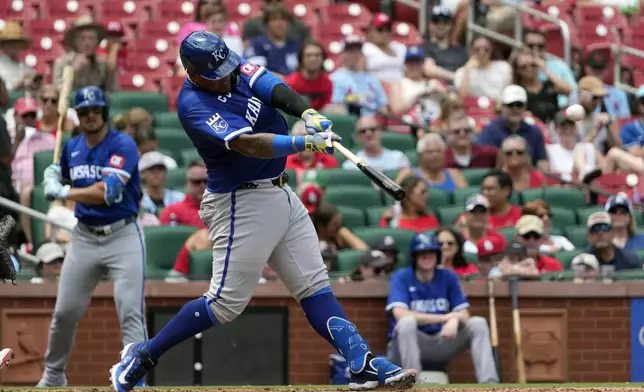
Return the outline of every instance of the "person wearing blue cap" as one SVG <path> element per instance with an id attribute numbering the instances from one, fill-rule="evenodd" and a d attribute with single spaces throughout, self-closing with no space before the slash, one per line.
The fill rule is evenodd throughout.
<path id="1" fill-rule="evenodd" d="M 612 222 L 613 234 L 613 244 L 625 250 L 631 251 L 644 250 L 644 234 L 638 234 L 635 220 L 633 214 L 634 212 L 632 203 L 627 194 L 622 192 L 609 198 L 605 205 L 605 211 L 609 213 Z"/>
<path id="2" fill-rule="evenodd" d="M 462 46 L 453 44 L 450 38 L 450 34 L 453 24 L 453 16 L 452 11 L 448 8 L 437 5 L 433 7 L 429 10 L 428 27 L 429 33 L 429 40 L 424 44 L 425 56 L 434 63 L 433 72 L 434 76 L 447 80 L 452 80 L 454 72 L 468 61 L 468 57 L 467 50 Z"/>

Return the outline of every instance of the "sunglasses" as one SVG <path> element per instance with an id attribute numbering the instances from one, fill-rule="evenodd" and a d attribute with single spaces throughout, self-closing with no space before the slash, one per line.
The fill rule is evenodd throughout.
<path id="1" fill-rule="evenodd" d="M 28 112 L 30 113 L 26 113 L 22 115 L 21 114 L 21 118 L 26 119 L 36 119 L 37 115 L 37 113 L 33 112 Z"/>
<path id="2" fill-rule="evenodd" d="M 630 212 L 627 208 L 623 207 L 617 207 L 607 211 L 611 214 L 622 215 L 629 215 L 630 213 Z"/>
<path id="3" fill-rule="evenodd" d="M 503 105 L 509 108 L 516 109 L 523 109 L 525 106 L 526 105 L 522 102 L 514 102 L 512 103 Z"/>
<path id="4" fill-rule="evenodd" d="M 207 184 L 208 179 L 188 179 L 189 182 L 194 185 L 198 185 Z"/>
<path id="5" fill-rule="evenodd" d="M 454 241 L 442 241 L 440 243 L 439 241 L 439 245 L 442 247 L 443 246 L 452 246 L 456 244 L 456 242 Z"/>
<path id="6" fill-rule="evenodd" d="M 488 212 L 488 210 L 486 207 L 482 206 L 476 206 L 470 211 L 468 212 L 475 214 L 483 214 Z"/>
<path id="7" fill-rule="evenodd" d="M 531 49 L 535 49 L 544 50 L 546 46 L 545 43 L 530 43 L 526 44 L 526 46 Z"/>
<path id="8" fill-rule="evenodd" d="M 81 108 L 77 109 L 77 113 L 79 117 L 83 117 L 89 115 L 90 113 L 97 114 L 103 114 L 103 108 L 101 107 L 87 107 L 85 108 Z"/>
<path id="9" fill-rule="evenodd" d="M 523 156 L 526 152 L 526 150 L 523 150 L 517 149 L 515 150 L 505 150 L 504 152 L 505 156 L 509 156 L 507 157 L 514 156 Z"/>
<path id="10" fill-rule="evenodd" d="M 468 127 L 464 128 L 460 128 L 452 130 L 452 134 L 457 135 L 462 135 L 460 134 L 466 135 L 472 132 L 472 129 Z"/>
<path id="11" fill-rule="evenodd" d="M 392 31 L 392 27 L 388 25 L 384 26 L 383 26 L 376 28 L 376 31 L 381 32 L 390 32 Z"/>
<path id="12" fill-rule="evenodd" d="M 368 127 L 366 128 L 358 129 L 357 132 L 359 134 L 363 134 L 369 132 L 374 132 L 379 131 L 379 127 Z"/>
<path id="13" fill-rule="evenodd" d="M 448 24 L 452 23 L 452 19 L 451 17 L 441 16 L 437 16 L 431 18 L 432 23 L 439 24 Z"/>
<path id="14" fill-rule="evenodd" d="M 53 104 L 57 104 L 58 102 L 58 98 L 56 97 L 41 97 L 41 99 L 42 103 L 46 104 L 50 103 Z"/>
<path id="15" fill-rule="evenodd" d="M 523 239 L 528 240 L 538 240 L 542 238 L 542 235 L 535 232 L 530 232 L 521 236 Z"/>
<path id="16" fill-rule="evenodd" d="M 597 225 L 593 225 L 589 230 L 590 233 L 593 234 L 597 234 L 601 232 L 607 232 L 611 231 L 612 228 L 611 225 L 607 224 L 595 224 Z"/>
<path id="17" fill-rule="evenodd" d="M 478 46 L 480 47 L 475 47 L 474 46 L 473 51 L 478 52 L 483 52 L 485 53 L 490 52 L 490 48 L 489 48 L 485 46 Z"/>

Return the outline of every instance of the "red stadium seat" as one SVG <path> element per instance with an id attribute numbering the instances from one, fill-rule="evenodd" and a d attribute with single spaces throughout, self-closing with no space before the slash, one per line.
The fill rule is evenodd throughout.
<path id="1" fill-rule="evenodd" d="M 185 77 L 181 76 L 173 76 L 163 79 L 161 83 L 162 92 L 167 95 L 169 99 L 170 109 L 175 110 L 176 108 L 176 102 L 179 92 L 185 81 Z"/>
<path id="2" fill-rule="evenodd" d="M 196 2 L 187 1 L 177 2 L 172 1 L 170 2 L 161 2 L 153 11 L 153 16 L 154 20 L 168 22 L 173 21 L 181 25 L 187 22 L 193 21 L 196 10 L 195 9 Z"/>
<path id="3" fill-rule="evenodd" d="M 255 0 L 251 1 L 246 0 L 238 3 L 233 2 L 227 7 L 228 15 L 230 21 L 238 22 L 242 26 L 245 21 L 250 18 L 260 15 L 263 6 L 263 2 Z"/>
<path id="4" fill-rule="evenodd" d="M 27 33 L 35 40 L 45 37 L 49 37 L 57 41 L 62 41 L 64 34 L 71 25 L 71 22 L 59 19 L 54 20 L 46 19 L 37 19 L 31 21 L 25 25 Z"/>
<path id="5" fill-rule="evenodd" d="M 157 38 L 145 37 L 132 43 L 132 47 L 131 52 L 140 55 L 146 55 L 150 56 L 153 55 L 159 58 L 160 61 L 167 64 L 175 64 L 178 54 L 175 42 L 173 40 L 169 40 L 162 38 Z"/>
<path id="6" fill-rule="evenodd" d="M 129 56 L 125 67 L 128 72 L 135 73 L 139 73 L 146 77 L 158 82 L 168 77 L 173 76 L 173 69 L 168 63 L 164 62 L 154 55 L 151 55 L 136 53 L 138 55 Z"/>
<path id="7" fill-rule="evenodd" d="M 4 0 L 0 2 L 0 20 L 7 21 L 26 22 L 37 18 L 36 7 L 32 3 L 25 1 L 19 1 Z"/>
<path id="8" fill-rule="evenodd" d="M 160 39 L 164 39 L 167 41 L 176 44 L 176 36 L 180 29 L 180 24 L 173 20 L 167 20 L 163 21 L 149 21 L 141 25 L 138 30 L 139 39 L 151 40 Z"/>
<path id="9" fill-rule="evenodd" d="M 348 23 L 361 28 L 366 28 L 371 23 L 373 16 L 372 12 L 367 9 L 364 5 L 357 3 L 339 3 L 337 4 L 331 4 L 327 7 L 321 10 L 321 15 L 323 23 Z"/>
<path id="10" fill-rule="evenodd" d="M 345 36 L 355 34 L 359 35 L 363 35 L 362 31 L 357 27 L 350 23 L 344 22 L 335 22 L 327 22 L 324 24 L 324 28 L 319 31 L 319 39 L 323 41 L 337 41 L 341 42 Z"/>
<path id="11" fill-rule="evenodd" d="M 45 36 L 38 42 L 34 42 L 25 55 L 26 63 L 30 55 L 35 57 L 35 64 L 47 63 L 52 64 L 59 57 L 66 53 L 66 52 L 62 44 Z"/>
<path id="12" fill-rule="evenodd" d="M 423 41 L 421 37 L 419 32 L 414 25 L 404 22 L 394 22 L 392 29 L 393 35 L 393 39 L 406 45 L 410 46 L 422 44 Z"/>
<path id="13" fill-rule="evenodd" d="M 601 24 L 611 25 L 621 29 L 627 26 L 628 22 L 625 16 L 621 12 L 618 7 L 595 5 L 584 5 L 582 6 L 577 6 L 573 13 L 573 16 L 578 25 L 581 26 L 588 24 L 594 25 Z"/>
<path id="14" fill-rule="evenodd" d="M 393 2 L 394 10 L 393 14 L 396 21 L 405 22 L 416 25 L 417 26 L 419 19 L 419 11 L 415 8 L 400 2 Z"/>
<path id="15" fill-rule="evenodd" d="M 66 0 L 68 1 L 44 2 L 39 6 L 41 20 L 42 19 L 51 19 L 49 20 L 59 19 L 72 22 L 80 16 L 91 12 L 86 3 L 80 3 L 75 0 Z"/>
<path id="16" fill-rule="evenodd" d="M 312 11 L 317 12 L 321 9 L 326 7 L 330 4 L 328 0 L 287 0 L 285 2 L 288 8 L 293 12 L 297 5 L 304 5 L 308 9 Z"/>
<path id="17" fill-rule="evenodd" d="M 619 192 L 625 192 L 632 200 L 635 193 L 642 195 L 644 191 L 644 176 L 637 176 L 638 182 L 635 188 L 629 186 L 627 182 L 628 173 L 618 172 L 616 173 L 612 173 L 604 174 L 600 177 L 594 180 L 591 184 L 592 187 L 602 190 L 611 194 L 616 194 Z M 609 197 L 600 195 L 598 198 L 598 204 L 604 205 L 608 198 Z"/>
<path id="18" fill-rule="evenodd" d="M 148 10 L 145 6 L 137 1 L 129 0 L 109 0 L 109 2 L 94 7 L 96 15 L 100 16 L 100 20 L 106 21 L 113 20 L 120 21 L 122 24 L 132 26 L 136 28 L 150 19 L 150 14 Z"/>
<path id="19" fill-rule="evenodd" d="M 126 91 L 136 91 L 155 92 L 159 92 L 159 87 L 149 75 L 136 72 L 123 72 L 119 77 L 119 81 L 121 90 Z"/>

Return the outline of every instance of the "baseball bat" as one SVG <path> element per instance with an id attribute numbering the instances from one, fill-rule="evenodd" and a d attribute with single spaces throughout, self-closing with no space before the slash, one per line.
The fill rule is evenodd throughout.
<path id="1" fill-rule="evenodd" d="M 487 279 L 488 291 L 489 313 L 490 330 L 492 351 L 495 363 L 499 380 L 501 380 L 501 371 L 500 358 L 498 350 L 499 343 L 498 338 L 498 329 L 496 313 L 495 300 L 495 284 L 493 279 Z"/>
<path id="2" fill-rule="evenodd" d="M 72 66 L 66 66 L 63 70 L 63 80 L 61 89 L 59 94 L 58 109 L 58 119 L 54 152 L 53 160 L 53 164 L 59 164 L 64 131 L 64 125 L 67 117 L 68 103 L 74 79 L 74 72 Z"/>
<path id="3" fill-rule="evenodd" d="M 518 301 L 518 277 L 511 277 L 509 282 L 512 304 L 513 330 L 514 334 L 516 349 L 517 383 L 523 384 L 527 382 L 526 375 L 525 365 L 522 348 L 522 332 L 520 322 L 520 317 Z"/>
<path id="4" fill-rule="evenodd" d="M 405 190 L 393 180 L 380 171 L 372 167 L 359 158 L 352 152 L 335 140 L 333 143 L 333 147 L 353 163 L 368 177 L 380 188 L 384 190 L 388 194 L 398 201 L 404 200 L 405 195 Z"/>

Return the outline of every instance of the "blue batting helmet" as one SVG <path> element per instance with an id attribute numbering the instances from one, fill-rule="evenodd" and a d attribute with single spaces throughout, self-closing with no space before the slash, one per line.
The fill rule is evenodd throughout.
<path id="1" fill-rule="evenodd" d="M 180 58 L 184 67 L 189 73 L 197 75 L 209 80 L 216 80 L 221 79 L 233 72 L 238 67 L 241 62 L 240 56 L 236 53 L 228 48 L 224 40 L 215 34 L 207 31 L 195 31 L 187 36 L 182 42 L 180 46 Z"/>
<path id="2" fill-rule="evenodd" d="M 416 235 L 412 240 L 410 246 L 410 259 L 414 268 L 416 267 L 416 254 L 420 252 L 437 252 L 437 263 L 441 263 L 441 246 L 436 235 L 432 233 L 423 232 Z"/>
<path id="3" fill-rule="evenodd" d="M 107 103 L 104 92 L 98 87 L 94 86 L 88 86 L 82 88 L 77 91 L 75 97 L 74 108 L 77 110 L 81 108 L 92 107 L 103 107 L 103 117 L 106 123 L 109 117 Z"/>

